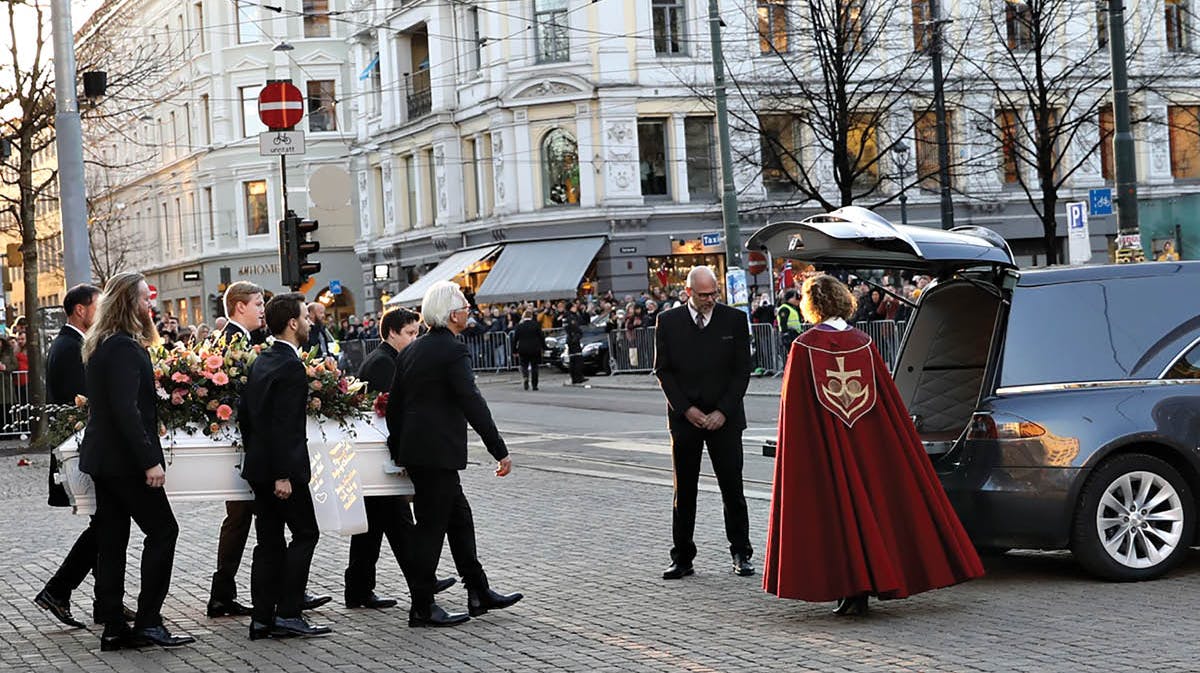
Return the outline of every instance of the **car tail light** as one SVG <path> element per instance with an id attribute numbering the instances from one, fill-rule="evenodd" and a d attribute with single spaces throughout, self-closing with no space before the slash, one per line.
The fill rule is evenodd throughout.
<path id="1" fill-rule="evenodd" d="M 985 413 L 975 413 L 972 417 L 967 433 L 966 440 L 1010 440 L 1027 439 L 1041 436 L 1046 434 L 1046 428 L 1034 422 L 1010 415 L 1003 415 L 998 419 L 991 414 Z"/>

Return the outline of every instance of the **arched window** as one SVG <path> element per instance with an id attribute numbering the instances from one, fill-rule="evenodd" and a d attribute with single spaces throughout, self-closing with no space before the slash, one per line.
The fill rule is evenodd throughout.
<path id="1" fill-rule="evenodd" d="M 576 140 L 568 133 L 560 129 L 555 129 L 546 135 L 542 144 L 543 188 L 545 206 L 577 205 L 579 200 L 579 171 Z"/>

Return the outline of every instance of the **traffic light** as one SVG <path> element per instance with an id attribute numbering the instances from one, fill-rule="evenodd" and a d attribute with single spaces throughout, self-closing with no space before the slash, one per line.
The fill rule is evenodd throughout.
<path id="1" fill-rule="evenodd" d="M 304 220 L 289 210 L 280 226 L 281 283 L 294 291 L 299 289 L 309 277 L 319 273 L 321 269 L 321 263 L 308 260 L 308 255 L 318 252 L 320 248 L 319 242 L 308 240 L 308 234 L 315 232 L 319 226 L 318 220 Z"/>
<path id="2" fill-rule="evenodd" d="M 214 320 L 225 315 L 222 295 L 217 293 L 211 293 L 208 295 L 209 303 L 209 310 L 210 314 Z"/>

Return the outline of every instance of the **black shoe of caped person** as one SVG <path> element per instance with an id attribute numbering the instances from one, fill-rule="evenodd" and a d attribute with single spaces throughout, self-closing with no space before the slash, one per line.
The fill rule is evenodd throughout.
<path id="1" fill-rule="evenodd" d="M 251 616 L 253 611 L 251 607 L 241 604 L 235 600 L 210 600 L 207 605 L 206 615 L 210 618 L 217 618 L 227 616 Z"/>
<path id="2" fill-rule="evenodd" d="M 750 562 L 748 556 L 740 554 L 733 556 L 732 566 L 734 574 L 741 576 L 752 576 L 755 572 L 755 568 Z"/>
<path id="3" fill-rule="evenodd" d="M 276 617 L 274 628 L 295 636 L 310 637 L 327 635 L 332 632 L 332 627 L 311 625 L 302 617 L 282 618 Z"/>
<path id="4" fill-rule="evenodd" d="M 662 574 L 663 580 L 676 580 L 694 574 L 694 567 L 690 564 L 684 564 L 677 562 L 673 562 Z"/>
<path id="5" fill-rule="evenodd" d="M 468 612 L 470 617 L 477 617 L 486 613 L 490 610 L 507 608 L 520 601 L 523 597 L 522 593 L 500 594 L 487 587 L 476 589 L 468 586 Z"/>
<path id="6" fill-rule="evenodd" d="M 410 628 L 427 627 L 447 627 L 459 625 L 470 620 L 470 616 L 464 613 L 449 613 L 435 603 L 433 603 L 421 611 L 415 607 L 410 609 L 409 622 Z"/>
<path id="7" fill-rule="evenodd" d="M 74 628 L 85 628 L 85 624 L 75 619 L 72 615 L 69 602 L 58 598 L 49 593 L 46 589 L 42 589 L 37 595 L 34 600 L 35 604 L 39 607 L 51 613 L 58 621 L 67 626 Z"/>
<path id="8" fill-rule="evenodd" d="M 393 607 L 397 605 L 397 600 L 379 596 L 372 591 L 370 594 L 360 599 L 350 600 L 346 599 L 346 607 L 351 608 L 384 609 Z"/>
<path id="9" fill-rule="evenodd" d="M 139 628 L 133 631 L 135 637 L 144 641 L 148 644 L 163 647 L 176 647 L 193 643 L 195 642 L 195 638 L 187 635 L 176 636 L 171 634 L 163 625 Z"/>
<path id="10" fill-rule="evenodd" d="M 305 592 L 301 607 L 302 610 L 314 610 L 332 601 L 332 596 L 326 595 L 314 596 Z"/>
<path id="11" fill-rule="evenodd" d="M 865 593 L 861 595 L 839 599 L 833 611 L 836 614 L 840 616 L 865 616 L 868 612 L 868 597 Z"/>
<path id="12" fill-rule="evenodd" d="M 444 591 L 456 584 L 458 578 L 452 577 L 436 580 L 434 588 L 434 593 L 436 594 Z"/>

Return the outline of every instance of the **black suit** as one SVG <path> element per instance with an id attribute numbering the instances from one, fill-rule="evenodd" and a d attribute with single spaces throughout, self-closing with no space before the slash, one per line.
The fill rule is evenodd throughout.
<path id="1" fill-rule="evenodd" d="M 538 387 L 540 362 L 545 340 L 544 333 L 539 323 L 532 319 L 520 321 L 514 330 L 515 344 L 515 350 L 518 357 L 523 378 L 527 381 L 532 377 L 532 385 L 535 391 Z"/>
<path id="2" fill-rule="evenodd" d="M 160 626 L 162 605 L 169 588 L 178 528 L 164 489 L 146 486 L 146 470 L 165 463 L 158 435 L 157 402 L 152 366 L 147 351 L 128 334 L 118 333 L 103 340 L 85 366 L 90 415 L 80 447 L 80 469 L 93 477 L 96 494 L 95 530 L 99 542 L 95 574 L 96 614 L 107 629 L 123 626 L 122 604 L 131 518 L 145 534 L 141 567 L 141 590 L 139 594 L 136 627 Z"/>
<path id="3" fill-rule="evenodd" d="M 335 341 L 330 335 L 326 327 L 322 324 L 313 323 L 311 327 L 310 335 L 307 343 L 302 345 L 304 350 L 308 351 L 315 347 L 318 349 L 318 354 L 323 357 L 331 356 L 331 344 Z"/>
<path id="4" fill-rule="evenodd" d="M 489 451 L 498 461 L 509 454 L 473 377 L 469 349 L 446 328 L 436 328 L 404 349 L 397 360 L 397 368 L 390 392 L 387 412 L 388 444 L 396 463 L 406 468 L 415 490 L 414 506 L 417 522 L 410 569 L 406 574 L 414 608 L 425 609 L 431 604 L 443 539 L 449 534 L 456 568 L 467 587 L 481 590 L 487 587 L 487 579 L 476 555 L 472 512 L 459 483 L 458 471 L 467 467 L 467 423 L 480 435 Z"/>
<path id="5" fill-rule="evenodd" d="M 748 535 L 748 518 L 742 480 L 743 453 L 742 432 L 746 426 L 743 399 L 748 385 L 751 365 L 747 316 L 742 311 L 719 304 L 715 305 L 708 323 L 700 330 L 686 304 L 659 314 L 657 318 L 655 372 L 667 400 L 674 472 L 673 537 L 672 560 L 681 565 L 690 566 L 697 552 L 693 541 L 698 480 L 703 447 L 707 445 L 724 504 L 725 527 L 732 554 L 750 556 L 752 552 Z M 717 430 L 706 431 L 691 424 L 684 414 L 693 406 L 706 414 L 719 410 L 726 416 L 725 424 Z"/>
<path id="6" fill-rule="evenodd" d="M 238 500 L 226 501 L 226 516 L 221 525 L 217 553 L 217 567 L 212 577 L 210 593 L 210 601 L 231 602 L 237 599 L 236 578 L 240 565 L 253 521 L 254 505 L 252 501 Z M 256 330 L 248 334 L 234 322 L 227 322 L 221 332 L 228 344 L 238 337 L 247 338 L 250 345 L 256 345 L 263 341 L 259 336 L 260 330 Z"/>
<path id="7" fill-rule="evenodd" d="M 47 392 L 47 402 L 56 405 L 73 405 L 76 395 L 87 395 L 84 366 L 82 362 L 82 336 L 74 327 L 64 326 L 51 345 L 46 362 Z M 63 602 L 68 602 L 71 594 L 95 568 L 97 554 L 95 516 L 89 518 L 89 525 L 80 534 L 55 574 L 46 584 L 46 591 Z M 52 449 L 50 459 L 48 505 L 64 508 L 70 504 L 65 488 L 54 482 L 54 476 L 59 468 L 57 458 Z"/>
<path id="8" fill-rule="evenodd" d="M 311 477 L 306 435 L 307 378 L 303 364 L 290 344 L 277 340 L 271 348 L 264 350 L 251 366 L 239 403 L 238 420 L 245 452 L 242 475 L 254 491 L 257 541 L 253 555 L 251 578 L 254 621 L 272 625 L 276 616 L 286 618 L 299 617 L 313 554 L 319 535 L 308 484 Z M 290 479 L 292 490 L 290 498 L 280 499 L 274 494 L 275 481 Z M 292 532 L 291 544 L 285 544 L 284 525 Z"/>

